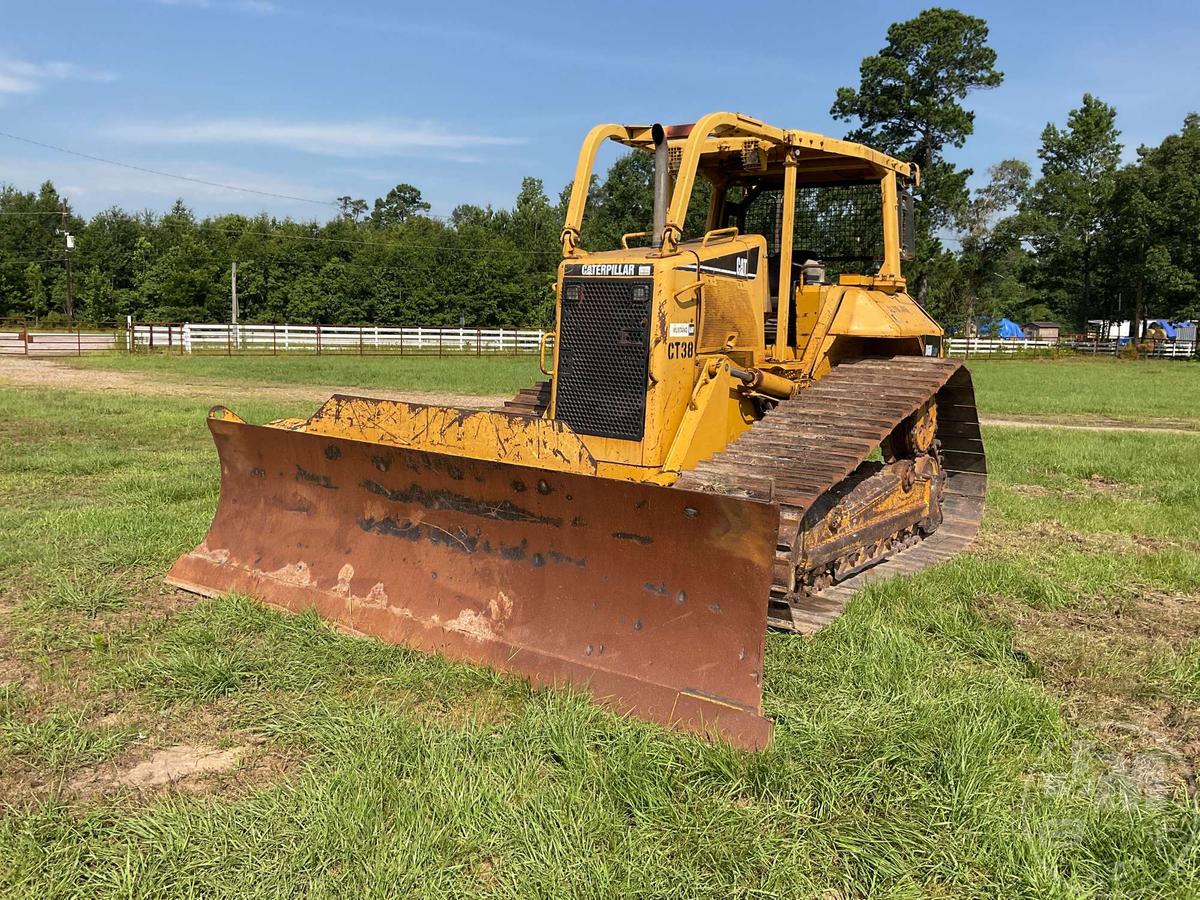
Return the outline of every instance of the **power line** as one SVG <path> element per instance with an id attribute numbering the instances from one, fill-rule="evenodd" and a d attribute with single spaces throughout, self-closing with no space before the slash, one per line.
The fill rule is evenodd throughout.
<path id="1" fill-rule="evenodd" d="M 560 255 L 560 250 L 532 250 L 513 247 L 505 248 L 453 247 L 426 244 L 406 245 L 388 245 L 373 241 L 334 238 L 312 235 L 295 235 L 283 233 L 222 228 L 209 223 L 201 223 L 195 228 L 209 228 L 232 236 L 250 235 L 264 237 L 327 243 L 368 246 L 402 252 L 408 249 L 425 249 L 439 252 L 488 253 L 511 253 L 525 255 Z M 187 228 L 183 223 L 160 222 L 157 227 Z"/>
<path id="2" fill-rule="evenodd" d="M 338 203 L 265 191 L 185 176 L 112 160 L 0 131 L 2 137 L 86 159 L 137 171 L 214 187 L 278 198 L 338 207 Z M 247 235 L 303 241 L 377 247 L 381 246 L 378 242 L 316 236 L 221 228 L 206 221 L 193 227 L 207 228 L 234 236 Z M 511 253 L 536 256 L 559 255 L 557 250 L 532 250 L 513 247 L 503 248 L 455 247 L 424 244 L 414 245 L 402 249 L 424 249 L 439 252 L 483 253 Z M 62 211 L 0 210 L 0 216 L 45 215 L 61 217 Z M 453 224 L 451 218 L 425 213 L 419 213 L 414 216 Z M 185 228 L 184 224 L 171 223 L 159 220 L 154 227 Z"/>
<path id="3" fill-rule="evenodd" d="M 407 245 L 389 244 L 373 241 L 335 238 L 313 235 L 306 235 L 220 227 L 207 222 L 194 225 L 159 221 L 154 227 L 181 229 L 189 228 L 213 230 L 232 237 L 253 236 L 265 238 L 372 247 L 382 250 L 402 253 L 407 250 L 417 249 L 448 253 L 505 253 L 540 256 L 559 255 L 559 250 L 535 250 L 513 247 L 502 247 L 494 248 L 463 246 L 456 247 L 432 244 L 411 244 Z"/>
<path id="4" fill-rule="evenodd" d="M 47 211 L 33 210 L 29 211 L 13 210 L 0 210 L 0 216 L 53 216 L 57 217 L 61 215 L 61 211 Z M 435 220 L 448 224 L 453 225 L 453 220 L 451 217 L 432 214 L 427 212 L 413 214 L 417 218 L 423 218 Z M 80 218 L 86 221 L 86 217 L 78 214 L 73 214 Z M 325 201 L 311 201 L 320 203 Z"/>
<path id="5" fill-rule="evenodd" d="M 321 200 L 261 190 L 223 183 L 167 172 L 96 156 L 1 131 L 0 136 L 13 140 L 81 158 L 127 169 L 212 187 L 276 198 L 334 207 L 338 205 L 335 201 Z"/>
<path id="6" fill-rule="evenodd" d="M 183 223 L 174 223 L 160 220 L 150 227 L 211 229 L 234 237 L 245 235 L 292 240 L 349 245 L 368 246 L 383 249 L 402 250 L 414 248 L 431 250 L 440 252 L 487 253 L 512 253 L 522 255 L 559 255 L 559 250 L 535 250 L 513 247 L 492 248 L 474 247 L 454 247 L 426 244 L 399 246 L 372 241 L 309 235 L 290 234 L 280 231 L 272 232 L 221 227 L 206 221 L 190 226 Z M 17 212 L 0 211 L 0 216 L 9 215 L 46 215 L 61 216 L 60 212 Z"/>
<path id="7" fill-rule="evenodd" d="M 0 131 L 0 137 L 4 137 L 17 141 L 86 159 L 141 172 L 203 185 L 281 199 L 291 200 L 338 208 L 340 204 L 334 201 L 316 199 L 267 191 L 171 173 L 97 156 Z M 0 215 L 31 215 L 50 214 L 57 215 L 58 213 L 24 212 L 0 212 Z M 450 217 L 423 212 L 424 217 L 450 223 Z"/>
<path id="8" fill-rule="evenodd" d="M 212 187 L 276 198 L 340 208 L 340 204 L 336 201 L 322 200 L 267 191 L 187 176 L 114 160 L 66 148 L 6 132 L 0 131 L 0 137 L 6 138 L 85 159 L 136 171 Z M 22 212 L 0 211 L 0 215 L 59 215 L 59 213 L 49 213 L 36 211 Z M 423 212 L 419 216 L 452 224 L 452 217 Z"/>

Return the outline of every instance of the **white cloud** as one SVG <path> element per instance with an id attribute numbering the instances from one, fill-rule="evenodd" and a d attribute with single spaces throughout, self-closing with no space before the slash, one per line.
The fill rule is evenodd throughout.
<path id="1" fill-rule="evenodd" d="M 112 73 L 90 69 L 71 62 L 57 61 L 33 62 L 5 57 L 0 57 L 0 95 L 30 94 L 35 93 L 50 83 L 68 81 L 110 82 L 116 80 L 117 76 Z"/>
<path id="2" fill-rule="evenodd" d="M 268 0 L 152 0 L 157 4 L 163 6 L 194 9 L 237 12 L 258 15 L 271 15 L 279 11 L 277 4 Z"/>
<path id="3" fill-rule="evenodd" d="M 476 134 L 449 129 L 432 122 L 405 123 L 376 120 L 344 121 L 288 121 L 265 119 L 237 119 L 230 118 L 169 122 L 121 123 L 104 130 L 106 137 L 144 144 L 193 145 L 251 145 L 277 147 L 323 155 L 350 157 L 423 156 L 461 156 L 460 151 L 486 147 L 512 146 L 526 143 L 525 139 Z"/>

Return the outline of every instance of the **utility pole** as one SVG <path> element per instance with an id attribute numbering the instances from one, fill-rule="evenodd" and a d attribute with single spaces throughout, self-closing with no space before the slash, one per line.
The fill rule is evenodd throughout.
<path id="1" fill-rule="evenodd" d="M 67 230 L 67 204 L 65 198 L 61 204 L 61 224 L 60 233 L 64 236 L 65 242 L 64 256 L 67 286 L 66 315 L 68 321 L 74 321 L 73 279 L 71 259 L 71 252 L 74 248 L 74 238 Z"/>
<path id="2" fill-rule="evenodd" d="M 238 317 L 239 315 L 237 293 L 237 263 L 236 260 L 231 263 L 231 330 L 234 338 L 240 350 L 240 335 L 238 327 Z"/>

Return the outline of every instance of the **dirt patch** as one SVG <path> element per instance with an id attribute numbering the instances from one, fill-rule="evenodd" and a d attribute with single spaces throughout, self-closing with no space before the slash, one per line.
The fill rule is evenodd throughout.
<path id="1" fill-rule="evenodd" d="M 1158 419 L 1146 422 L 1128 422 L 1106 419 L 1091 419 L 1085 418 L 1069 422 L 1064 422 L 1057 419 L 1033 418 L 998 417 L 980 416 L 981 425 L 989 426 L 1019 428 L 1039 428 L 1071 430 L 1167 433 L 1200 436 L 1200 423 L 1176 419 Z"/>
<path id="2" fill-rule="evenodd" d="M 20 686 L 33 708 L 45 709 L 57 705 L 78 706 L 82 703 L 94 711 L 89 718 L 94 720 L 116 700 L 112 694 L 97 694 L 91 682 L 93 653 L 113 640 L 122 641 L 153 632 L 179 613 L 195 605 L 198 597 L 162 587 L 157 579 L 145 579 L 145 584 L 121 608 L 100 610 L 94 615 L 74 609 L 29 607 L 36 602 L 36 594 L 15 587 L 11 592 L 12 603 L 0 605 L 0 682 Z"/>
<path id="3" fill-rule="evenodd" d="M 203 743 L 177 744 L 158 749 L 133 751 L 122 759 L 80 770 L 67 784 L 66 795 L 76 801 L 86 802 L 117 794 L 147 797 L 170 791 L 190 793 L 219 793 L 227 797 L 243 795 L 256 787 L 279 781 L 297 768 L 298 757 L 269 748 L 253 738 L 225 748 Z"/>
<path id="4" fill-rule="evenodd" d="M 1108 553 L 1116 552 L 1149 554 L 1171 549 L 1181 549 L 1200 553 L 1200 543 L 1148 535 L 1113 533 L 1084 533 L 1073 531 L 1054 521 L 1040 521 L 1018 529 L 995 529 L 981 532 L 975 543 L 975 549 L 997 557 L 1025 556 L 1042 557 L 1056 554 L 1060 548 L 1065 547 L 1087 552 Z M 1063 492 L 1034 485 L 1019 486 L 1015 488 L 1031 488 L 1032 492 L 1016 491 L 1026 496 L 1064 496 Z"/>
<path id="5" fill-rule="evenodd" d="M 227 771 L 234 768 L 249 748 L 240 746 L 222 750 L 208 747 L 188 745 L 177 745 L 157 751 L 148 759 L 117 775 L 113 780 L 115 785 L 139 789 L 155 788 L 174 783 L 193 776 L 203 776 Z"/>
<path id="6" fill-rule="evenodd" d="M 1022 496 L 1031 497 L 1058 496 L 1064 496 L 1064 492 L 1060 490 L 1041 485 L 1028 484 L 1014 484 L 1011 488 L 1014 492 Z"/>
<path id="7" fill-rule="evenodd" d="M 1186 650 L 1200 630 L 1200 596 L 1147 592 L 1127 600 L 1095 599 L 1075 606 L 1052 610 L 1034 609 L 1003 598 L 991 598 L 984 606 L 988 615 L 1012 622 L 1014 652 L 1030 662 L 1047 688 L 1061 697 L 1069 720 L 1086 730 L 1093 738 L 1092 752 L 1104 765 L 1116 783 L 1129 784 L 1143 795 L 1157 797 L 1196 796 L 1200 754 L 1200 704 L 1178 693 L 1161 675 L 1161 661 Z"/>
<path id="8" fill-rule="evenodd" d="M 18 656 L 8 624 L 11 616 L 17 604 L 0 601 L 0 683 L 26 687 L 36 680 L 36 670 L 27 660 Z"/>
<path id="9" fill-rule="evenodd" d="M 78 728 L 88 735 L 117 733 L 124 736 L 114 755 L 101 761 L 70 753 L 62 763 L 53 766 L 27 754 L 0 753 L 0 809 L 22 807 L 52 799 L 81 803 L 115 794 L 148 795 L 170 790 L 219 792 L 225 796 L 244 793 L 259 785 L 275 781 L 293 769 L 297 757 L 267 746 L 263 740 L 238 728 L 236 703 L 225 699 L 204 705 L 151 709 L 136 702 L 136 693 L 114 688 L 104 690 L 105 679 L 94 680 L 93 648 L 112 640 L 123 643 L 148 635 L 195 602 L 197 598 L 150 583 L 120 609 L 104 611 L 95 616 L 71 610 L 54 610 L 55 628 L 78 631 L 87 647 L 71 646 L 38 650 L 34 635 L 25 635 L 12 617 L 21 607 L 8 603 L 0 616 L 0 681 L 16 685 L 13 718 L 35 724 L 51 712 L 79 714 Z"/>
<path id="10" fill-rule="evenodd" d="M 475 875 L 477 879 L 481 884 L 489 886 L 493 885 L 496 881 L 495 868 L 495 861 L 490 857 L 486 857 L 476 863 L 475 868 Z"/>
<path id="11" fill-rule="evenodd" d="M 1184 650 L 1200 630 L 1200 597 L 1149 591 L 1125 600 L 1099 599 L 1082 606 L 1074 606 L 1052 611 L 1023 609 L 1017 623 L 1036 629 L 1068 629 L 1071 634 L 1090 633 L 1106 643 L 1113 639 L 1121 646 L 1131 643 L 1130 649 L 1146 649 L 1140 645 L 1162 644 L 1176 650 Z M 1111 645 L 1098 649 L 1114 649 Z"/>
<path id="12" fill-rule="evenodd" d="M 41 788 L 41 778 L 35 767 L 15 756 L 4 754 L 0 759 L 0 816 L 8 811 L 27 808 L 36 804 L 50 792 Z"/>
<path id="13" fill-rule="evenodd" d="M 215 391 L 223 385 L 217 381 L 179 382 L 175 380 L 159 379 L 147 374 L 89 368 L 78 368 L 45 359 L 21 357 L 0 358 L 0 382 L 31 387 L 58 387 L 82 391 L 116 391 L 152 395 L 194 398 L 211 404 Z M 320 404 L 336 393 L 370 396 L 374 398 L 477 409 L 495 408 L 511 397 L 505 395 L 473 395 L 420 391 L 390 391 L 385 389 L 341 386 L 281 385 L 246 384 L 230 385 L 239 397 Z"/>
<path id="14" fill-rule="evenodd" d="M 1143 720 L 1158 724 L 1158 728 L 1135 722 L 1110 720 L 1093 724 L 1092 731 L 1099 737 L 1094 751 L 1110 773 L 1141 796 L 1167 799 L 1182 794 L 1195 798 L 1197 791 L 1197 748 L 1195 743 L 1180 745 L 1180 733 L 1200 723 L 1200 718 L 1192 714 L 1186 721 L 1179 721 L 1174 709 L 1150 709 L 1142 716 Z M 1113 784 L 1113 793 L 1120 789 L 1120 785 Z"/>
<path id="15" fill-rule="evenodd" d="M 1200 553 L 1200 542 L 1175 540 L 1150 535 L 1134 534 L 1130 538 L 1139 549 L 1148 552 L 1159 552 L 1167 549 L 1178 548 L 1185 549 L 1191 552 Z"/>
<path id="16" fill-rule="evenodd" d="M 74 615 L 82 627 L 94 635 L 102 637 L 111 634 L 127 634 L 160 627 L 174 617 L 194 607 L 202 599 L 197 595 L 179 591 L 162 584 L 159 577 L 155 577 L 120 609 L 102 611 L 93 616 L 82 613 L 60 612 L 64 618 Z"/>
<path id="17" fill-rule="evenodd" d="M 1135 496 L 1136 492 L 1129 486 L 1109 477 L 1098 474 L 1092 474 L 1086 483 L 1088 488 L 1094 493 L 1113 497 L 1124 498 Z"/>
<path id="18" fill-rule="evenodd" d="M 1087 500 L 1097 495 L 1121 499 L 1133 499 L 1139 496 L 1137 491 L 1129 485 L 1100 474 L 1093 474 L 1085 481 L 1080 489 L 1032 484 L 1015 484 L 1010 487 L 1018 495 L 1032 498 L 1043 497 L 1052 497 L 1065 500 Z"/>

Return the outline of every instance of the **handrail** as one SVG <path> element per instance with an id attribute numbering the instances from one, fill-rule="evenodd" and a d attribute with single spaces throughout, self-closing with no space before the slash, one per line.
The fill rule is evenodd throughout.
<path id="1" fill-rule="evenodd" d="M 640 238 L 649 236 L 653 233 L 649 231 L 643 231 L 639 232 L 632 232 L 622 235 L 621 242 L 621 247 L 626 250 L 630 249 L 628 245 L 628 240 L 634 238 Z"/>
<path id="2" fill-rule="evenodd" d="M 561 236 L 562 254 L 565 259 L 577 254 L 582 219 L 591 181 L 591 175 L 599 146 L 605 141 L 611 138 L 629 137 L 629 130 L 626 126 L 615 124 L 601 124 L 592 128 L 584 139 L 577 162 L 576 170 Z"/>
<path id="3" fill-rule="evenodd" d="M 739 230 L 737 226 L 730 226 L 728 227 L 714 229 L 706 232 L 701 241 L 701 247 L 705 247 L 709 245 L 711 239 L 722 238 L 720 239 L 731 240 L 736 239 L 739 235 Z"/>
<path id="4" fill-rule="evenodd" d="M 546 368 L 546 351 L 547 339 L 553 336 L 556 343 L 557 337 L 556 332 L 543 332 L 539 340 L 539 369 L 543 375 L 552 376 L 556 373 Z"/>

